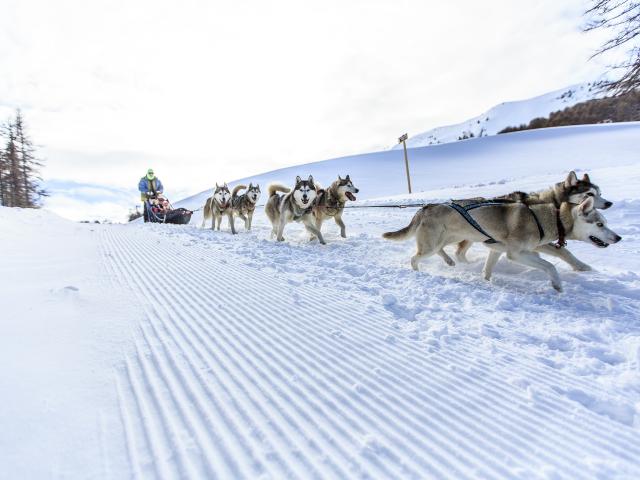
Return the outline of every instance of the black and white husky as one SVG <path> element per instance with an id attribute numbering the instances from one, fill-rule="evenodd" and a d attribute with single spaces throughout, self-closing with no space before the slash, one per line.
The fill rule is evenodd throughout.
<path id="1" fill-rule="evenodd" d="M 231 206 L 233 214 L 238 216 L 244 221 L 246 230 L 251 230 L 252 220 L 256 205 L 261 193 L 259 184 L 254 185 L 250 182 L 248 188 L 244 185 L 238 185 L 233 188 L 231 195 Z M 238 195 L 238 191 L 246 189 L 245 193 Z"/>
<path id="2" fill-rule="evenodd" d="M 283 232 L 286 224 L 293 222 L 302 222 L 309 233 L 313 236 L 317 237 L 321 244 L 326 244 L 320 231 L 315 225 L 315 220 L 312 212 L 317 196 L 317 190 L 312 176 L 309 176 L 307 180 L 303 180 L 298 175 L 293 190 L 281 184 L 271 184 L 268 188 L 268 193 L 269 197 L 265 205 L 265 212 L 272 225 L 271 237 L 275 235 L 278 241 L 284 241 Z M 277 193 L 282 191 L 284 195 Z"/>
<path id="3" fill-rule="evenodd" d="M 211 219 L 211 226 L 212 230 L 216 228 L 220 231 L 221 222 L 223 216 L 227 216 L 233 234 L 237 233 L 235 229 L 233 214 L 231 206 L 231 193 L 226 183 L 220 185 L 216 184 L 213 196 L 208 198 L 204 206 L 202 228 L 204 228 L 207 220 Z"/>

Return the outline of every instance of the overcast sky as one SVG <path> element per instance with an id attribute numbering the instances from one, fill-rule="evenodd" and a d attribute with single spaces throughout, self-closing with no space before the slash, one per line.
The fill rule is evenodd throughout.
<path id="1" fill-rule="evenodd" d="M 203 190 L 214 184 L 284 166 L 387 148 L 405 131 L 412 135 L 439 125 L 457 122 L 478 114 L 501 101 L 526 98 L 598 77 L 604 71 L 603 61 L 586 61 L 603 39 L 600 34 L 583 34 L 585 0 L 495 0 L 481 1 L 369 0 L 274 1 L 262 0 L 107 0 L 2 0 L 0 19 L 0 113 L 4 118 L 12 109 L 20 106 L 48 164 L 44 174 L 54 193 L 48 204 L 64 216 L 84 216 L 88 202 L 99 202 L 98 210 L 108 212 L 135 202 L 136 182 L 149 166 L 155 168 L 173 199 Z"/>

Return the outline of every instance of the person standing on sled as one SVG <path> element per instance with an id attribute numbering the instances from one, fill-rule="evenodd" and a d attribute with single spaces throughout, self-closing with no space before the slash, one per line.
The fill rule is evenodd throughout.
<path id="1" fill-rule="evenodd" d="M 138 187 L 141 194 L 141 200 L 143 203 L 144 221 L 147 222 L 148 218 L 146 207 L 146 201 L 155 202 L 159 196 L 163 193 L 163 186 L 161 180 L 155 176 L 153 169 L 149 168 L 146 175 L 140 179 Z"/>

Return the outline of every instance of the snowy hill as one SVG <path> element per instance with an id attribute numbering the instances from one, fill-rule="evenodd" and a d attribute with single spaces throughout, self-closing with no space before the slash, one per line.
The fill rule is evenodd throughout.
<path id="1" fill-rule="evenodd" d="M 628 164 L 637 161 L 637 140 L 640 135 L 640 122 L 630 122 L 622 124 L 607 124 L 564 127 L 518 132 L 460 142 L 411 149 L 409 157 L 414 195 L 413 200 L 428 198 L 428 191 L 444 187 L 485 184 L 545 173 L 560 175 L 573 168 L 594 169 L 611 163 Z M 327 186 L 339 175 L 349 174 L 360 190 L 358 197 L 359 203 L 385 197 L 384 202 L 392 201 L 386 197 L 401 195 L 393 200 L 397 202 L 407 201 L 403 154 L 399 151 L 391 150 L 328 160 L 281 169 L 231 182 L 231 186 L 237 184 L 259 183 L 264 191 L 260 201 L 265 202 L 267 183 L 278 181 L 290 185 L 297 175 L 305 176 L 312 174 L 323 185 Z M 212 191 L 205 191 L 181 201 L 176 205 L 194 209 L 201 207 Z M 197 214 L 191 223 L 199 221 Z M 223 179 L 210 179 L 214 183 Z"/>
<path id="2" fill-rule="evenodd" d="M 525 100 L 502 103 L 475 117 L 457 124 L 439 127 L 427 131 L 410 137 L 406 142 L 408 148 L 412 148 L 452 142 L 462 139 L 495 135 L 506 127 L 527 124 L 533 119 L 539 117 L 546 117 L 552 112 L 560 110 L 591 99 L 604 97 L 603 93 L 598 91 L 596 83 L 583 83 Z M 402 145 L 395 145 L 392 149 L 400 149 Z"/>
<path id="3" fill-rule="evenodd" d="M 427 260 L 419 273 L 410 269 L 408 259 L 415 244 L 386 242 L 380 233 L 406 225 L 416 209 L 370 208 L 345 211 L 348 238 L 342 240 L 334 223 L 326 222 L 326 246 L 311 243 L 300 225 L 287 226 L 284 243 L 269 240 L 269 225 L 261 208 L 255 214 L 253 231 L 231 236 L 225 221 L 221 233 L 188 226 L 149 224 L 106 225 L 78 224 L 52 217 L 48 212 L 0 208 L 0 475 L 0 479 L 94 478 L 185 479 L 218 478 L 437 479 L 640 479 L 640 160 L 637 153 L 640 123 L 561 128 L 517 133 L 411 150 L 417 194 L 406 196 L 401 152 L 390 151 L 319 162 L 251 177 L 263 183 L 312 173 L 326 184 L 338 173 L 351 173 L 362 190 L 362 202 L 391 202 L 483 195 L 542 188 L 561 180 L 569 169 L 587 170 L 614 206 L 605 212 L 611 226 L 624 240 L 603 250 L 573 241 L 568 248 L 595 271 L 578 273 L 554 259 L 565 285 L 564 293 L 553 292 L 545 275 L 501 259 L 490 283 L 480 279 L 486 248 L 475 244 L 469 255 L 473 263 L 448 267 L 438 257 Z M 182 202 L 201 207 L 205 193 Z"/>

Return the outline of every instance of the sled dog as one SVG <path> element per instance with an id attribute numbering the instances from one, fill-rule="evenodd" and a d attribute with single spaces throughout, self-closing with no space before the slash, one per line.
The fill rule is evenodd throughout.
<path id="1" fill-rule="evenodd" d="M 417 212 L 408 226 L 398 231 L 383 233 L 384 239 L 401 240 L 416 236 L 417 252 L 411 259 L 413 269 L 418 270 L 419 260 L 437 253 L 450 265 L 454 261 L 442 250 L 445 245 L 467 240 L 482 242 L 491 250 L 483 271 L 485 280 L 490 280 L 493 267 L 502 253 L 506 253 L 508 258 L 515 262 L 544 271 L 549 275 L 553 288 L 562 291 L 561 279 L 553 264 L 541 258 L 535 249 L 556 240 L 561 244 L 567 239 L 583 241 L 602 248 L 618 241 L 622 238 L 607 227 L 605 218 L 595 207 L 595 198 L 587 197 L 578 206 L 568 202 L 561 203 L 559 208 L 552 204 L 527 205 L 523 203 L 490 203 L 473 210 L 473 219 L 485 233 L 473 226 L 451 203 L 427 205 Z"/>
<path id="2" fill-rule="evenodd" d="M 591 182 L 589 175 L 585 173 L 579 180 L 575 172 L 571 171 L 565 180 L 556 184 L 548 189 L 537 192 L 527 193 L 518 191 L 490 199 L 480 197 L 462 200 L 454 200 L 454 202 L 463 205 L 487 201 L 521 202 L 529 205 L 549 203 L 559 207 L 564 201 L 573 204 L 578 204 L 588 197 L 593 197 L 595 209 L 608 209 L 613 204 L 601 196 L 600 189 L 597 185 Z M 535 250 L 538 252 L 557 257 L 569 264 L 575 271 L 587 271 L 592 269 L 589 265 L 579 260 L 567 248 L 557 248 L 552 245 L 542 245 Z M 459 262 L 468 263 L 466 253 L 474 242 L 467 240 L 458 243 L 455 256 Z"/>
<path id="3" fill-rule="evenodd" d="M 295 185 L 292 190 L 287 187 L 280 184 L 271 184 L 268 188 L 268 193 L 269 197 L 265 205 L 265 211 L 272 225 L 272 230 L 271 237 L 275 235 L 278 241 L 284 241 L 283 232 L 286 224 L 294 221 L 303 223 L 308 232 L 313 236 L 317 237 L 321 244 L 326 244 L 320 231 L 314 224 L 314 220 L 312 211 L 317 195 L 316 185 L 311 174 L 307 180 L 302 180 L 300 176 L 296 177 Z M 282 191 L 284 195 L 277 194 Z"/>
<path id="4" fill-rule="evenodd" d="M 211 219 L 211 228 L 219 230 L 221 225 L 222 217 L 226 215 L 229 221 L 230 227 L 233 234 L 237 233 L 235 229 L 233 215 L 231 205 L 231 193 L 226 183 L 220 185 L 216 184 L 213 196 L 207 199 L 203 209 L 203 217 L 202 228 L 204 228 L 207 220 Z"/>
<path id="5" fill-rule="evenodd" d="M 346 238 L 346 228 L 342 218 L 345 205 L 348 200 L 355 202 L 356 198 L 354 194 L 359 192 L 359 189 L 355 187 L 348 174 L 344 179 L 339 176 L 337 180 L 332 183 L 329 188 L 320 191 L 312 210 L 314 215 L 316 228 L 320 231 L 323 221 L 332 216 L 340 229 L 341 237 Z"/>
<path id="6" fill-rule="evenodd" d="M 251 230 L 252 220 L 256 205 L 257 202 L 261 193 L 259 184 L 254 185 L 250 182 L 248 188 L 244 185 L 238 185 L 233 188 L 231 195 L 231 206 L 233 214 L 241 218 L 244 222 L 246 231 Z M 238 191 L 247 189 L 245 193 L 238 195 Z"/>

